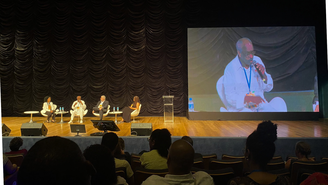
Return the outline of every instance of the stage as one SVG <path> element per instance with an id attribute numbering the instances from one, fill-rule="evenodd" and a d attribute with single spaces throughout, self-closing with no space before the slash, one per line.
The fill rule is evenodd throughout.
<path id="1" fill-rule="evenodd" d="M 152 123 L 153 130 L 156 129 L 167 128 L 173 136 L 184 136 L 184 135 L 200 137 L 246 137 L 255 130 L 260 121 L 223 121 L 189 120 L 185 117 L 175 117 L 174 123 L 164 123 L 163 117 L 137 117 L 136 120 L 139 123 Z M 328 120 L 310 121 L 277 121 L 273 120 L 271 121 L 278 125 L 278 137 L 328 137 Z M 57 123 L 60 121 L 60 117 L 56 117 L 56 123 L 46 123 L 46 117 L 33 117 L 33 121 L 44 124 L 48 130 L 47 136 L 75 136 L 76 133 L 70 133 L 70 124 L 67 124 L 71 117 L 64 117 L 63 119 L 65 123 Z M 6 124 L 11 130 L 10 136 L 21 136 L 21 132 L 20 128 L 23 123 L 29 122 L 30 117 L 2 117 L 2 123 Z M 84 123 L 86 127 L 86 133 L 79 134 L 84 137 L 90 136 L 90 133 L 99 132 L 93 125 L 90 120 L 95 120 L 100 119 L 97 117 L 84 117 Z M 120 123 L 116 125 L 120 128 L 120 131 L 116 132 L 118 136 L 131 136 L 131 123 Z M 114 120 L 114 117 L 105 117 L 104 120 Z M 73 124 L 79 124 L 76 117 Z M 121 120 L 120 116 L 117 120 Z"/>
<path id="2" fill-rule="evenodd" d="M 136 120 L 139 123 L 152 123 L 153 129 L 167 128 L 173 136 L 171 141 L 175 141 L 185 135 L 193 137 L 195 151 L 204 154 L 209 154 L 216 153 L 219 159 L 222 154 L 241 155 L 245 145 L 245 141 L 248 135 L 254 131 L 260 121 L 204 121 L 189 120 L 185 117 L 175 117 L 174 123 L 164 123 L 163 117 L 137 117 Z M 328 156 L 328 121 L 323 119 L 318 121 L 279 121 L 271 120 L 278 125 L 278 139 L 276 142 L 276 155 L 281 155 L 284 159 L 288 155 L 294 155 L 294 147 L 296 142 L 301 140 L 309 142 L 312 148 L 312 155 L 318 159 Z M 86 133 L 81 133 L 79 137 L 75 137 L 76 133 L 71 133 L 69 123 L 70 117 L 64 117 L 64 123 L 44 123 L 48 131 L 47 136 L 60 136 L 68 138 L 76 142 L 80 147 L 83 150 L 92 144 L 99 144 L 102 137 L 90 136 L 90 133 L 99 132 L 93 125 L 90 120 L 96 120 L 96 117 L 85 117 L 84 122 L 86 129 Z M 123 138 L 126 144 L 126 151 L 133 153 L 138 153 L 143 150 L 149 150 L 147 139 L 148 136 L 131 136 L 131 123 L 121 123 L 117 124 L 121 131 L 115 132 L 118 136 Z M 9 151 L 9 142 L 14 137 L 21 136 L 20 125 L 29 121 L 30 117 L 3 117 L 1 121 L 10 128 L 11 132 L 9 137 L 3 137 L 3 152 Z M 45 137 L 43 136 L 22 136 L 24 143 L 23 147 L 28 149 L 37 141 Z M 42 123 L 47 119 L 44 117 L 33 117 L 33 122 Z M 105 117 L 105 120 L 114 120 L 114 117 Z M 60 117 L 56 117 L 56 121 L 60 122 Z M 76 119 L 74 124 L 79 124 Z M 118 120 L 122 119 L 119 116 Z"/>

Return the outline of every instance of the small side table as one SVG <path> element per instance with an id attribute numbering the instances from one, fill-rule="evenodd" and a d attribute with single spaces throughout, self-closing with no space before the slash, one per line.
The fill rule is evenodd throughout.
<path id="1" fill-rule="evenodd" d="M 109 112 L 109 114 L 115 114 L 115 122 L 117 125 L 117 114 L 122 114 L 122 111 L 116 111 L 114 112 Z"/>
<path id="2" fill-rule="evenodd" d="M 29 123 L 34 123 L 33 120 L 33 114 L 37 114 L 40 112 L 38 111 L 25 111 L 24 114 L 31 114 L 31 117 Z"/>
<path id="3" fill-rule="evenodd" d="M 57 112 L 56 110 L 55 114 L 58 115 L 56 114 L 61 114 L 61 121 L 57 123 L 65 123 L 63 120 L 63 114 L 65 114 L 69 112 L 67 111 L 59 111 Z"/>

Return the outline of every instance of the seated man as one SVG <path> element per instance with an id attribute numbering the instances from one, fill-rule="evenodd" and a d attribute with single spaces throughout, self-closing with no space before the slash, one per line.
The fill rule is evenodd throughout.
<path id="1" fill-rule="evenodd" d="M 194 150 L 192 146 L 186 141 L 181 139 L 174 142 L 170 147 L 167 161 L 168 169 L 169 173 L 165 177 L 161 177 L 156 175 L 151 176 L 142 183 L 142 185 L 163 184 L 183 184 L 188 185 L 186 184 L 195 185 L 214 185 L 212 177 L 205 172 L 200 171 L 193 174 L 191 173 L 191 169 L 193 165 L 194 157 Z"/>
<path id="2" fill-rule="evenodd" d="M 91 164 L 87 161 L 85 159 L 78 145 L 74 142 L 68 139 L 56 136 L 54 137 L 49 137 L 42 139 L 38 141 L 31 147 L 29 151 L 25 157 L 21 166 L 18 172 L 17 184 L 26 185 L 90 185 L 90 181 L 91 175 L 95 174 L 95 170 Z"/>
<path id="3" fill-rule="evenodd" d="M 77 100 L 73 102 L 72 107 L 73 110 L 71 116 L 71 120 L 67 123 L 72 123 L 73 121 L 75 116 L 78 115 L 80 116 L 80 123 L 83 123 L 83 119 L 85 108 L 86 110 L 86 105 L 84 101 L 82 99 L 81 101 L 81 96 L 77 96 Z"/>
<path id="4" fill-rule="evenodd" d="M 105 95 L 102 95 L 96 106 L 97 107 L 93 107 L 93 111 L 91 112 L 96 113 L 94 112 L 99 113 L 100 120 L 104 119 L 103 118 L 103 115 L 105 111 L 106 113 L 109 103 L 106 99 Z"/>
<path id="5" fill-rule="evenodd" d="M 255 53 L 251 40 L 247 38 L 240 38 L 236 44 L 237 55 L 225 68 L 223 81 L 224 93 L 226 100 L 228 104 L 227 109 L 228 112 L 287 112 L 287 107 L 285 102 L 282 98 L 278 97 L 273 98 L 269 103 L 264 96 L 264 92 L 268 92 L 272 90 L 273 86 L 273 81 L 271 75 L 266 72 L 266 68 L 262 61 L 259 57 L 254 55 Z"/>

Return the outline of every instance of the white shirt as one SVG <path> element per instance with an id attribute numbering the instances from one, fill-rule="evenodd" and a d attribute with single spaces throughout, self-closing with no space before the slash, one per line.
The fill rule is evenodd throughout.
<path id="1" fill-rule="evenodd" d="M 104 102 L 103 100 L 99 105 L 98 108 L 102 107 L 102 106 Z"/>
<path id="2" fill-rule="evenodd" d="M 228 111 L 233 112 L 239 111 L 245 107 L 244 102 L 244 98 L 247 93 L 254 91 L 254 95 L 262 97 L 266 101 L 264 96 L 264 92 L 268 92 L 272 90 L 273 86 L 273 81 L 271 75 L 265 72 L 267 79 L 267 83 L 265 84 L 254 66 L 250 67 L 247 69 L 242 66 L 237 55 L 226 67 L 224 72 L 224 76 L 223 83 L 226 99 L 230 106 L 227 107 Z M 253 60 L 265 67 L 265 66 L 260 58 L 254 55 Z M 248 81 L 247 82 L 244 70 L 245 69 Z M 250 82 L 250 90 L 248 86 L 248 82 Z"/>
<path id="3" fill-rule="evenodd" d="M 84 110 L 86 109 L 86 105 L 84 101 L 82 100 L 81 99 L 82 104 L 76 100 L 76 101 L 73 102 L 72 107 L 73 110 L 77 110 L 78 106 L 80 109 L 81 107 L 83 111 Z"/>
<path id="4" fill-rule="evenodd" d="M 146 179 L 142 184 L 143 185 L 155 185 L 153 184 L 160 185 L 181 185 L 179 184 L 188 185 L 215 185 L 211 176 L 205 172 L 201 171 L 200 171 L 193 174 L 191 173 L 183 175 L 174 175 L 168 174 L 164 176 L 166 177 L 162 177 L 155 175 L 153 175 Z"/>
<path id="5" fill-rule="evenodd" d="M 43 105 L 43 109 L 41 111 L 42 113 L 46 113 L 48 111 L 54 110 L 55 108 L 54 104 L 52 103 L 54 102 L 51 102 L 47 103 L 49 102 L 44 102 Z M 50 106 L 51 109 L 49 109 L 49 104 Z"/>

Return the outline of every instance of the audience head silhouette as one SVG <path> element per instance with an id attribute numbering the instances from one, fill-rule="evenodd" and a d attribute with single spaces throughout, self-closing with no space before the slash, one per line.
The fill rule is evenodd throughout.
<path id="1" fill-rule="evenodd" d="M 267 163 L 271 160 L 274 155 L 275 151 L 275 145 L 274 143 L 277 139 L 277 125 L 272 123 L 271 121 L 265 121 L 261 123 L 260 123 L 255 131 L 250 135 L 248 137 L 246 141 L 246 148 L 245 155 L 246 159 L 247 159 L 253 163 L 259 165 L 259 166 L 261 170 L 265 170 Z"/>
<path id="2" fill-rule="evenodd" d="M 109 148 L 111 152 L 113 152 L 117 146 L 118 142 L 118 137 L 115 133 L 111 132 L 112 133 L 107 133 L 104 135 L 103 135 L 101 143 L 101 145 L 103 145 Z"/>
<path id="3" fill-rule="evenodd" d="M 295 153 L 298 158 L 302 158 L 304 157 L 308 158 L 308 157 L 311 153 L 311 148 L 309 144 L 305 142 L 301 141 L 299 142 L 297 142 L 295 148 Z"/>
<path id="4" fill-rule="evenodd" d="M 90 176 L 95 172 L 94 169 L 90 163 L 86 161 L 80 149 L 76 143 L 68 139 L 55 136 L 56 137 L 48 137 L 37 142 L 33 145 L 25 157 L 19 170 L 18 175 L 18 184 L 25 185 L 90 185 Z"/>
<path id="5" fill-rule="evenodd" d="M 13 138 L 10 142 L 9 149 L 10 147 L 11 151 L 18 151 L 21 146 L 23 145 L 23 141 L 22 138 L 18 137 Z"/>
<path id="6" fill-rule="evenodd" d="M 193 165 L 194 157 L 194 150 L 190 143 L 184 140 L 181 139 L 176 141 L 170 146 L 167 162 L 170 175 L 171 174 L 177 175 L 181 175 L 190 173 L 190 171 Z"/>
<path id="7" fill-rule="evenodd" d="M 171 136 L 170 132 L 166 129 L 157 129 L 153 131 L 150 137 L 149 143 L 150 149 L 151 150 L 156 149 L 161 156 L 166 158 L 168 154 L 168 150 L 171 145 Z"/>
<path id="8" fill-rule="evenodd" d="M 189 144 L 193 146 L 193 142 L 192 138 L 191 138 L 188 136 L 184 136 L 180 139 L 187 141 L 189 143 L 191 143 Z"/>
<path id="9" fill-rule="evenodd" d="M 109 185 L 116 184 L 117 182 L 117 178 L 115 170 L 115 165 L 114 158 L 111 154 L 111 152 L 109 148 L 105 146 L 97 144 L 93 145 L 91 145 L 91 146 L 84 150 L 84 155 L 87 161 L 88 160 L 94 166 L 97 172 L 93 175 L 91 177 L 91 185 Z"/>

